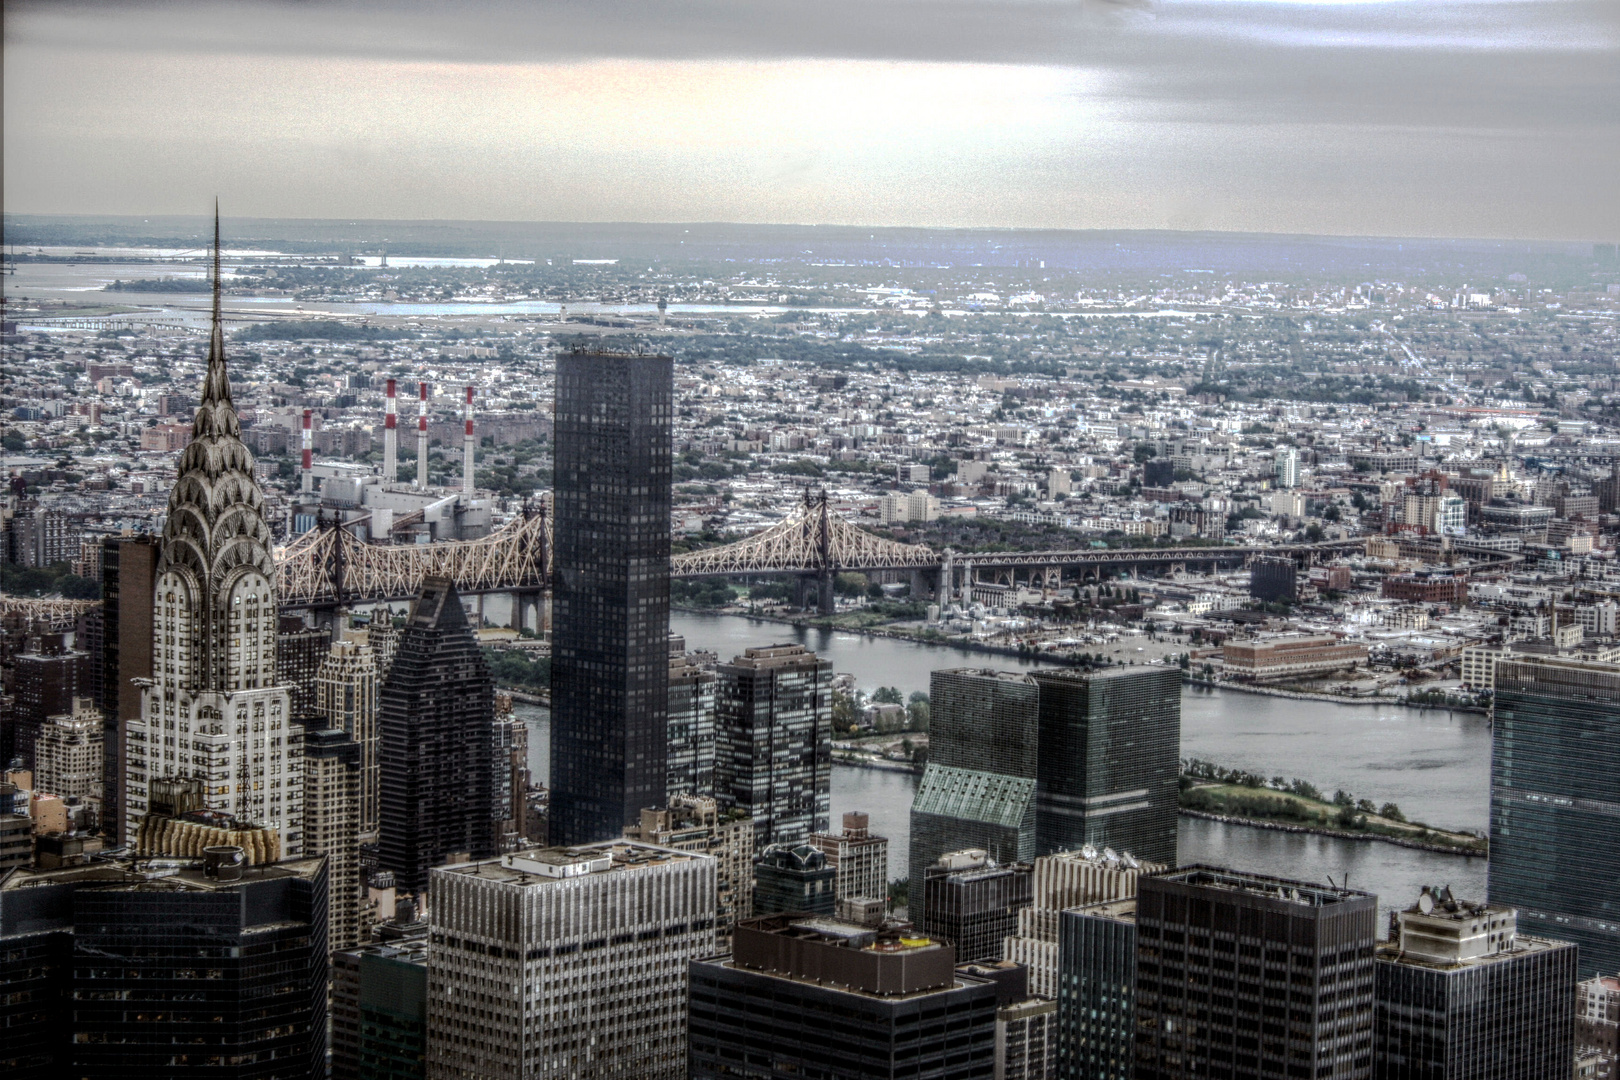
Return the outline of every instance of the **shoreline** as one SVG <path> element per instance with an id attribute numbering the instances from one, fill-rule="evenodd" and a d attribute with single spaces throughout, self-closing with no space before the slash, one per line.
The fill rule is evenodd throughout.
<path id="1" fill-rule="evenodd" d="M 1238 817 L 1182 808 L 1177 812 L 1182 816 L 1226 824 L 1241 825 L 1283 832 L 1318 835 L 1340 839 L 1383 842 L 1407 848 L 1435 853 L 1474 858 L 1488 858 L 1488 851 L 1462 848 L 1370 833 L 1357 832 Z"/>
<path id="2" fill-rule="evenodd" d="M 865 768 L 880 771 L 905 773 L 913 775 L 921 775 L 923 771 L 922 767 L 902 762 L 871 759 L 859 759 L 841 758 L 835 755 L 832 759 L 832 764 L 858 768 Z"/>
<path id="3" fill-rule="evenodd" d="M 1055 666 L 1083 667 L 1068 658 L 1048 653 L 1021 651 L 1013 647 L 950 637 L 931 639 L 919 637 L 912 634 L 878 627 L 851 627 L 818 623 L 816 617 L 806 618 L 785 617 L 752 612 L 735 612 L 709 608 L 697 608 L 672 604 L 670 609 L 687 614 L 723 617 L 736 617 L 777 624 L 902 641 L 925 646 L 940 646 L 968 651 L 1011 656 L 1027 659 L 1043 659 Z"/>
<path id="4" fill-rule="evenodd" d="M 1244 683 L 1218 682 L 1184 676 L 1183 681 L 1184 686 L 1311 701 L 1342 705 L 1391 706 L 1413 709 L 1472 713 L 1488 716 L 1489 710 L 1478 706 L 1420 703 L 1392 697 L 1352 697 L 1292 690 Z"/>

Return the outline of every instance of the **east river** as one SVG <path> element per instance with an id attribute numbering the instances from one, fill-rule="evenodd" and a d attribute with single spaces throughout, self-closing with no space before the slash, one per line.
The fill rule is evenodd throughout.
<path id="1" fill-rule="evenodd" d="M 1395 801 L 1409 818 L 1452 829 L 1487 828 L 1490 730 L 1483 715 L 1380 705 L 1343 705 L 1189 687 L 1183 694 L 1182 755 L 1270 776 L 1306 779 L 1328 793 L 1339 787 L 1380 804 Z M 1382 842 L 1345 840 L 1183 818 L 1180 824 L 1179 851 L 1181 863 L 1209 863 L 1311 881 L 1348 878 L 1350 886 L 1379 894 L 1382 909 L 1411 902 L 1423 884 L 1449 884 L 1459 896 L 1485 897 L 1485 860 L 1410 849 Z M 931 670 L 965 666 L 1017 669 L 1036 666 L 1027 659 L 747 619 L 676 612 L 671 619 L 672 632 L 685 636 L 687 648 L 714 651 L 725 661 L 750 646 L 796 641 L 831 659 L 834 671 L 852 673 L 863 690 L 892 685 L 906 694 L 928 689 Z M 832 778 L 832 820 L 835 828 L 843 811 L 861 810 L 870 814 L 873 831 L 890 838 L 890 877 L 903 873 L 908 859 L 909 809 L 918 779 L 914 774 L 835 765 Z M 530 766 L 538 780 L 547 777 L 549 724 L 544 709 L 520 706 L 531 726 Z"/>

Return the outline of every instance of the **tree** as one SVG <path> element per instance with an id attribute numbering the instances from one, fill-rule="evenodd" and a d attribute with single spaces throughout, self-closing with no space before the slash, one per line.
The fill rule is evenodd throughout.
<path id="1" fill-rule="evenodd" d="M 1353 796 L 1342 789 L 1337 789 L 1334 794 L 1332 801 L 1336 806 L 1345 807 L 1353 807 L 1355 802 Z"/>
<path id="2" fill-rule="evenodd" d="M 894 687 L 881 687 L 872 694 L 872 702 L 883 704 L 903 704 L 905 700 L 900 691 Z"/>
<path id="3" fill-rule="evenodd" d="M 852 572 L 846 572 L 837 574 L 834 583 L 834 592 L 838 595 L 852 597 L 858 597 L 864 594 L 867 588 L 867 580 L 864 574 Z"/>
<path id="4" fill-rule="evenodd" d="M 919 691 L 912 694 L 907 706 L 909 727 L 912 731 L 927 732 L 931 721 L 931 702 L 928 695 Z"/>
<path id="5" fill-rule="evenodd" d="M 1398 822 L 1405 822 L 1406 820 L 1397 805 L 1391 802 L 1386 802 L 1378 811 L 1379 816 Z"/>
<path id="6" fill-rule="evenodd" d="M 1356 809 L 1361 812 L 1367 814 L 1377 814 L 1377 809 L 1374 803 L 1368 799 L 1360 799 L 1356 805 Z"/>
<path id="7" fill-rule="evenodd" d="M 835 689 L 832 694 L 831 715 L 835 730 L 842 730 L 852 732 L 858 730 L 854 698 L 844 691 Z"/>

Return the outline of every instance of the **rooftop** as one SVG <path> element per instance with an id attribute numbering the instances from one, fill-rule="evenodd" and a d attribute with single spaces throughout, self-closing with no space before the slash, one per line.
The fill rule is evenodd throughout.
<path id="1" fill-rule="evenodd" d="M 1353 900 L 1376 899 L 1372 894 L 1351 890 L 1203 865 L 1191 865 L 1169 873 L 1148 878 L 1144 881 L 1170 882 L 1250 894 L 1312 907 L 1322 907 Z"/>
<path id="2" fill-rule="evenodd" d="M 614 840 L 579 846 L 534 848 L 504 855 L 497 859 L 435 868 L 432 873 L 480 878 L 516 886 L 539 886 L 562 880 L 669 865 L 709 858 L 704 855 L 628 840 Z"/>

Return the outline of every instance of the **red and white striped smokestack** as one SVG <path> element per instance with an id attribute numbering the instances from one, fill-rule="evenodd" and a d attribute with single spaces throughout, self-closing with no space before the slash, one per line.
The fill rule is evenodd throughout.
<path id="1" fill-rule="evenodd" d="M 302 427 L 301 492 L 308 493 L 313 491 L 312 468 L 312 456 L 313 452 L 312 437 L 312 410 L 308 408 L 303 410 Z"/>
<path id="2" fill-rule="evenodd" d="M 385 418 L 383 480 L 387 485 L 397 482 L 397 416 L 396 379 L 389 378 L 386 385 L 386 407 Z"/>
<path id="3" fill-rule="evenodd" d="M 463 493 L 470 498 L 474 492 L 474 460 L 475 452 L 473 408 L 474 387 L 468 385 L 465 389 L 465 432 L 464 436 Z"/>
<path id="4" fill-rule="evenodd" d="M 427 418 L 428 384 L 425 380 L 419 383 L 418 448 L 418 465 L 416 487 L 425 490 L 428 485 L 428 422 Z"/>

